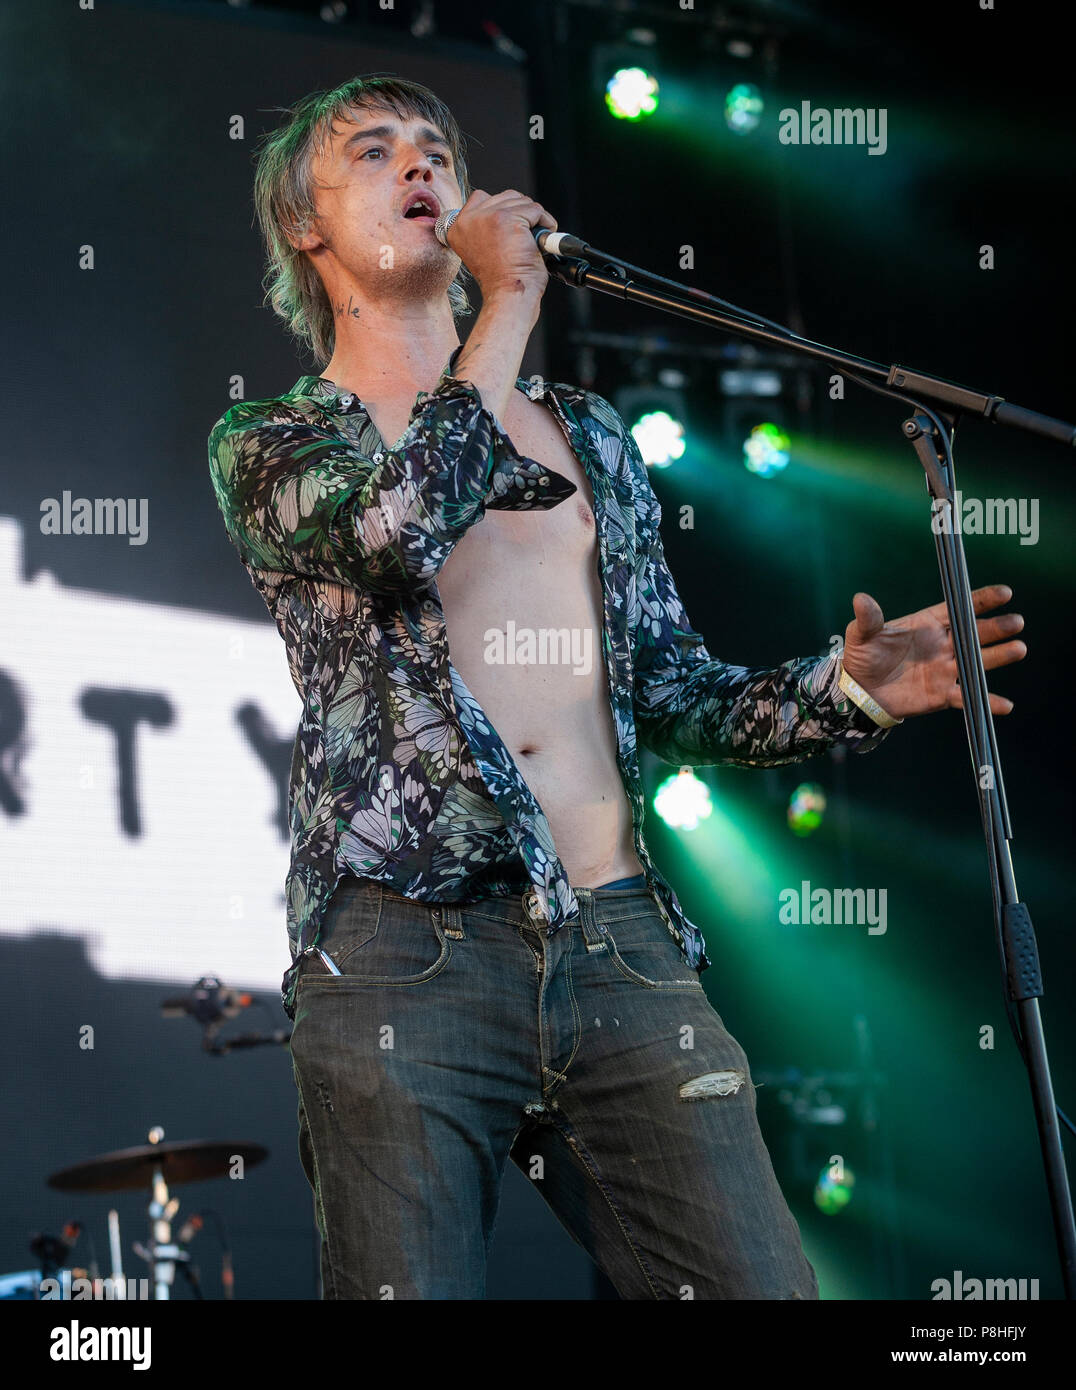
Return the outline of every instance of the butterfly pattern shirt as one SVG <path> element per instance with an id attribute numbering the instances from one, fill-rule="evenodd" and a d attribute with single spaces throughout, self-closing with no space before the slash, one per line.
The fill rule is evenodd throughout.
<path id="1" fill-rule="evenodd" d="M 284 639 L 290 675 L 303 703 L 289 776 L 290 861 L 284 887 L 291 965 L 280 984 L 283 1007 L 292 1020 L 301 958 L 318 948 L 321 921 L 337 885 L 346 874 L 374 879 L 417 901 L 468 904 L 486 896 L 534 892 L 552 934 L 577 917 L 578 906 L 542 809 L 498 733 L 452 664 L 436 576 L 456 542 L 489 510 L 546 510 L 575 493 L 575 484 L 538 461 L 521 456 L 472 383 L 452 375 L 462 345 L 454 351 L 433 391 L 418 393 L 405 434 L 389 449 L 359 398 L 320 376 L 303 375 L 283 397 L 234 404 L 212 427 L 208 443 L 211 482 L 231 541 Z M 515 387 L 551 409 L 592 488 L 604 616 L 601 644 L 616 735 L 618 768 L 632 812 L 634 848 L 663 920 L 690 966 L 700 973 L 709 964 L 702 936 L 647 853 L 638 742 L 675 767 L 727 764 L 770 766 L 799 761 L 839 743 L 864 753 L 888 735 L 839 689 L 839 653 L 795 658 L 774 667 L 742 667 L 712 658 L 688 619 L 662 552 L 660 509 L 636 441 L 610 401 L 587 389 L 520 376 Z"/>

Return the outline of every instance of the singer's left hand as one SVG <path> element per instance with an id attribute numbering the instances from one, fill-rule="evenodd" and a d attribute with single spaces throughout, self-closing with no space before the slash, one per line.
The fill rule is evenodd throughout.
<path id="1" fill-rule="evenodd" d="M 849 676 L 865 689 L 892 718 L 900 718 L 964 706 L 945 602 L 887 622 L 877 601 L 868 594 L 859 592 L 853 598 L 855 618 L 846 628 L 843 665 Z M 1023 616 L 1013 613 L 979 618 L 1011 600 L 1013 591 L 1006 585 L 993 585 L 974 590 L 972 595 L 984 667 L 987 671 L 1018 662 L 1028 654 L 1024 641 L 1007 640 L 1024 628 Z M 990 710 L 995 715 L 1008 714 L 1013 708 L 1013 701 L 990 692 Z"/>

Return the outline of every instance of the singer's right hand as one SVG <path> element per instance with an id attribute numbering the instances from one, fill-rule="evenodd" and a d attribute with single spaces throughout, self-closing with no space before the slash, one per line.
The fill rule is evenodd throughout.
<path id="1" fill-rule="evenodd" d="M 539 300 L 548 282 L 548 272 L 531 229 L 539 226 L 557 231 L 557 223 L 540 204 L 513 189 L 492 196 L 480 189 L 474 189 L 446 234 L 448 242 L 478 283 L 484 303 L 494 298 L 518 296 Z"/>

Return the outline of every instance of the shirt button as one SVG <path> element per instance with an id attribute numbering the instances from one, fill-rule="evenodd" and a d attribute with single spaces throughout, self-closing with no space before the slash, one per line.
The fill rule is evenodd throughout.
<path id="1" fill-rule="evenodd" d="M 533 490 L 529 490 L 524 493 L 524 500 L 528 500 L 533 499 L 534 495 L 535 495 Z"/>
<path id="2" fill-rule="evenodd" d="M 550 480 L 547 475 L 543 475 L 538 480 L 540 485 L 547 485 Z"/>
<path id="3" fill-rule="evenodd" d="M 384 456 L 382 452 L 378 452 L 373 455 L 373 462 L 381 462 Z"/>
<path id="4" fill-rule="evenodd" d="M 349 407 L 353 403 L 354 397 L 350 394 L 346 394 L 340 397 L 341 404 L 345 407 Z"/>

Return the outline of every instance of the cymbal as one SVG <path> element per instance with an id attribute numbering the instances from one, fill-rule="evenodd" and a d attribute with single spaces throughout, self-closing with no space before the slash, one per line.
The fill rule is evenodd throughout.
<path id="1" fill-rule="evenodd" d="M 47 1184 L 57 1190 L 106 1192 L 149 1187 L 154 1169 L 159 1167 L 168 1186 L 227 1175 L 235 1157 L 242 1157 L 244 1168 L 255 1166 L 269 1156 L 267 1148 L 253 1143 L 192 1140 L 150 1144 L 104 1154 L 83 1163 L 57 1171 L 47 1178 Z"/>

